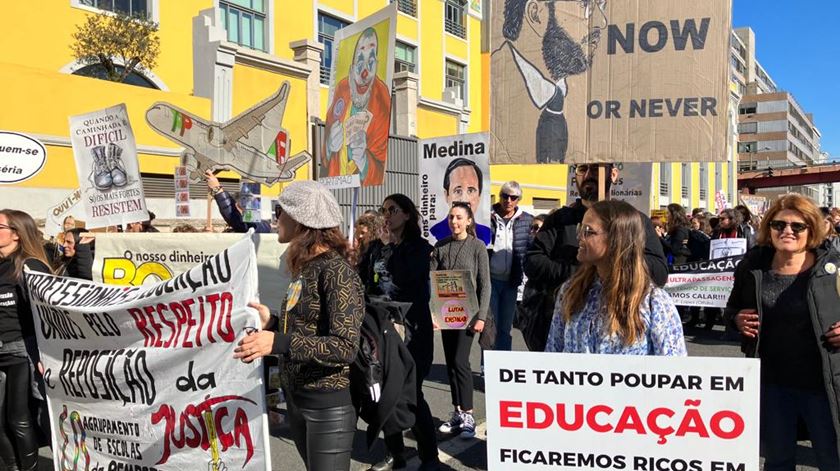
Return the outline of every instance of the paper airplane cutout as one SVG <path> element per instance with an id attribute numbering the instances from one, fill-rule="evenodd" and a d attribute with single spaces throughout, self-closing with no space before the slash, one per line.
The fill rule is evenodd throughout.
<path id="1" fill-rule="evenodd" d="M 194 183 L 201 181 L 206 170 L 231 170 L 250 180 L 270 186 L 280 181 L 292 181 L 297 169 L 311 161 L 311 155 L 305 151 L 288 158 L 289 142 L 288 133 L 281 125 L 290 88 L 289 82 L 284 82 L 275 94 L 225 123 L 206 121 L 182 109 L 168 103 L 156 102 L 146 111 L 146 120 L 150 127 L 160 134 L 185 147 L 182 157 L 182 165 L 188 166 L 190 179 Z"/>

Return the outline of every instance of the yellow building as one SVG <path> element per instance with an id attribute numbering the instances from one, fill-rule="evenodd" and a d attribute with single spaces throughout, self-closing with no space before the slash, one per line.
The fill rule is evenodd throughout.
<path id="1" fill-rule="evenodd" d="M 331 40 L 336 30 L 389 5 L 390 0 L 44 0 L 36 9 L 31 2 L 9 2 L 0 21 L 4 33 L 0 38 L 0 87 L 5 111 L 0 114 L 0 129 L 36 136 L 47 148 L 47 164 L 37 176 L 21 184 L 0 188 L 5 205 L 25 210 L 42 219 L 48 208 L 62 201 L 78 184 L 68 133 L 68 117 L 125 102 L 135 134 L 149 208 L 162 219 L 174 217 L 172 174 L 182 150 L 152 130 L 145 122 L 144 113 L 154 101 L 165 101 L 204 117 L 224 122 L 274 92 L 284 80 L 291 82 L 291 93 L 282 124 L 291 134 L 291 153 L 313 149 L 312 121 L 322 118 L 327 106 Z M 489 55 L 485 47 L 487 5 L 478 0 L 399 0 L 392 134 L 423 138 L 489 130 Z M 71 54 L 72 33 L 91 15 L 109 11 L 125 7 L 159 22 L 160 56 L 153 70 L 131 76 L 128 85 L 88 77 L 97 73 L 96 67 L 77 64 Z M 686 174 L 681 164 L 654 167 L 654 197 L 653 208 L 674 201 L 713 208 L 715 190 L 723 188 L 730 195 L 733 178 L 726 164 L 691 164 Z M 505 180 L 518 180 L 525 189 L 524 207 L 542 209 L 565 203 L 567 166 L 501 166 L 491 169 L 494 194 Z M 202 218 L 207 208 L 200 184 L 193 187 L 192 216 Z M 297 178 L 311 178 L 314 172 L 310 165 L 299 169 Z M 263 190 L 263 194 L 278 194 L 281 184 Z M 237 178 L 232 174 L 223 174 L 233 187 Z M 689 187 L 685 198 L 681 188 Z"/>

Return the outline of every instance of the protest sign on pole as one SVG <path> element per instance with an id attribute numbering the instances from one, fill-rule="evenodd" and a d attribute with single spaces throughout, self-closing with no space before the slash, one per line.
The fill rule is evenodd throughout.
<path id="1" fill-rule="evenodd" d="M 741 204 L 746 205 L 753 215 L 760 216 L 768 209 L 769 203 L 766 197 L 755 195 L 739 194 L 738 198 Z"/>
<path id="2" fill-rule="evenodd" d="M 79 184 L 86 215 L 86 228 L 91 229 L 149 220 L 138 163 L 135 139 L 129 120 L 125 104 L 120 105 L 85 114 L 70 117 L 70 133 Z"/>
<path id="3" fill-rule="evenodd" d="M 693 262 L 681 265 L 672 266 L 667 283 L 664 288 L 669 294 L 676 305 L 683 306 L 692 306 L 721 308 L 725 307 L 733 288 L 735 268 L 744 256 L 738 255 L 731 257 L 721 258 L 708 261 Z"/>
<path id="4" fill-rule="evenodd" d="M 95 256 L 93 264 L 93 281 L 125 286 L 142 286 L 170 279 L 192 268 L 195 264 L 202 263 L 243 238 L 246 234 L 224 233 L 219 234 L 205 233 L 109 233 L 97 234 Z M 260 299 L 262 303 L 277 309 L 281 306 L 291 277 L 281 260 L 287 245 L 278 243 L 276 234 L 255 234 L 258 277 L 261 288 Z"/>
<path id="5" fill-rule="evenodd" d="M 659 0 L 535 1 L 498 0 L 490 3 L 491 133 L 493 137 L 493 164 L 563 163 L 680 161 L 685 162 L 726 161 L 728 137 L 727 129 L 730 73 L 731 0 L 720 0 L 664 2 Z"/>
<path id="6" fill-rule="evenodd" d="M 423 236 L 432 244 L 450 235 L 447 216 L 453 202 L 468 202 L 475 216 L 477 237 L 489 245 L 492 240 L 492 231 L 490 227 L 491 204 L 490 199 L 489 135 L 485 133 L 474 133 L 419 140 L 418 144 L 420 199 L 421 228 Z"/>
<path id="7" fill-rule="evenodd" d="M 745 254 L 747 250 L 747 240 L 743 238 L 723 238 L 721 239 L 714 239 L 710 240 L 710 253 L 709 258 L 710 260 L 741 255 Z"/>
<path id="8" fill-rule="evenodd" d="M 14 132 L 0 130 L 0 184 L 16 184 L 29 179 L 36 175 L 43 169 L 47 159 L 46 149 L 42 143 L 36 139 L 26 135 Z"/>
<path id="9" fill-rule="evenodd" d="M 443 330 L 460 329 L 465 329 L 473 317 L 478 313 L 479 305 L 473 279 L 468 270 L 438 270 L 430 273 L 432 291 L 430 301 L 430 308 L 433 319 L 439 328 Z"/>
<path id="10" fill-rule="evenodd" d="M 397 4 L 393 3 L 375 13 L 335 32 L 331 50 L 325 52 L 332 62 L 329 99 L 325 121 L 325 138 L 320 153 L 319 181 L 330 189 L 383 185 L 387 165 L 391 110 L 391 96 L 397 16 Z"/>
<path id="11" fill-rule="evenodd" d="M 652 188 L 652 163 L 616 163 L 619 173 L 618 181 L 610 185 L 610 199 L 615 200 L 625 201 L 644 214 L 648 214 L 651 210 Z M 575 166 L 570 166 L 568 174 L 567 195 L 567 202 L 571 203 L 580 196 L 576 183 Z M 598 176 L 597 172 L 589 172 L 586 177 L 593 179 L 597 184 Z"/>
<path id="12" fill-rule="evenodd" d="M 73 216 L 77 219 L 82 219 L 84 215 L 83 208 L 79 207 L 78 204 L 82 197 L 80 189 L 76 189 L 64 198 L 61 202 L 47 210 L 47 215 L 45 223 L 45 228 L 44 232 L 47 237 L 54 237 L 64 231 L 63 225 L 64 219 L 68 216 Z"/>
<path id="13" fill-rule="evenodd" d="M 742 358 L 672 357 L 485 351 L 488 470 L 560 470 L 599 469 L 713 471 L 739 470 L 759 471 L 759 360 Z"/>
<path id="14" fill-rule="evenodd" d="M 234 348 L 249 331 L 260 328 L 259 315 L 246 305 L 256 297 L 257 283 L 256 259 L 252 240 L 247 237 L 176 278 L 150 286 L 122 287 L 37 273 L 26 274 L 44 373 L 52 436 L 55 469 L 147 469 L 270 470 L 270 458 L 261 360 L 248 364 L 233 358 Z"/>
<path id="15" fill-rule="evenodd" d="M 176 218 L 189 218 L 191 215 L 190 200 L 190 194 L 188 174 L 188 167 L 184 166 L 176 166 L 174 172 L 175 207 Z"/>

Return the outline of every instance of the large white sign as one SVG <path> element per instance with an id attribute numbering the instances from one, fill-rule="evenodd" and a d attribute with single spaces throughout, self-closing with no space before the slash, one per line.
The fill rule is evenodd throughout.
<path id="1" fill-rule="evenodd" d="M 34 176 L 41 171 L 46 162 L 46 149 L 38 140 L 22 134 L 6 131 L 0 131 L 0 184 L 15 184 L 26 180 Z"/>
<path id="2" fill-rule="evenodd" d="M 252 241 L 247 238 L 178 277 L 152 286 L 132 287 L 115 286 L 43 274 L 26 274 L 47 390 L 55 469 L 87 469 L 270 470 L 268 435 L 262 382 L 263 370 L 261 361 L 246 364 L 232 357 L 237 343 L 260 324 L 258 314 L 246 305 L 257 297 L 256 258 Z"/>
<path id="3" fill-rule="evenodd" d="M 82 115 L 70 116 L 70 134 L 82 198 L 86 214 L 86 228 L 91 229 L 149 220 L 138 163 L 135 139 L 124 103 L 116 106 Z"/>
<path id="4" fill-rule="evenodd" d="M 610 199 L 625 201 L 644 214 L 650 214 L 652 193 L 652 163 L 616 163 L 619 173 L 618 181 L 610 186 Z M 576 166 L 570 164 L 568 175 L 569 180 L 567 186 L 567 202 L 571 203 L 580 197 L 576 182 L 575 172 Z M 589 172 L 588 177 L 593 178 L 597 181 L 598 177 L 597 172 Z"/>
<path id="5" fill-rule="evenodd" d="M 486 351 L 485 359 L 488 470 L 564 470 L 597 469 L 610 470 L 759 471 L 759 361 L 755 359 L 733 358 L 666 357 Z"/>
<path id="6" fill-rule="evenodd" d="M 724 308 L 726 305 L 734 285 L 734 271 L 743 256 L 739 255 L 733 257 L 721 258 L 708 261 L 693 262 L 681 265 L 676 265 L 671 268 L 665 288 L 677 306 L 692 306 Z"/>
<path id="7" fill-rule="evenodd" d="M 419 169 L 421 228 L 423 235 L 433 244 L 451 234 L 448 224 L 447 216 L 452 203 L 457 201 L 469 203 L 475 215 L 477 237 L 489 245 L 492 240 L 492 231 L 490 223 L 491 204 L 490 200 L 489 135 L 485 133 L 475 133 L 420 140 L 418 144 L 419 162 Z"/>
<path id="8" fill-rule="evenodd" d="M 747 240 L 743 238 L 725 238 L 721 239 L 714 239 L 710 241 L 710 254 L 709 258 L 712 260 L 722 258 L 742 255 L 746 253 L 747 249 Z"/>

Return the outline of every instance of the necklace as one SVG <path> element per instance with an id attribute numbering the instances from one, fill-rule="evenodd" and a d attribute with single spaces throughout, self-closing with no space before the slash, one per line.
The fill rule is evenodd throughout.
<path id="1" fill-rule="evenodd" d="M 450 263 L 450 267 L 446 268 L 450 270 L 456 269 L 458 260 L 461 252 L 466 245 L 469 238 L 469 236 L 463 240 L 461 245 L 458 250 L 454 259 L 453 259 L 451 255 L 453 242 L 458 240 L 453 238 L 449 245 L 448 252 L 448 256 Z"/>

